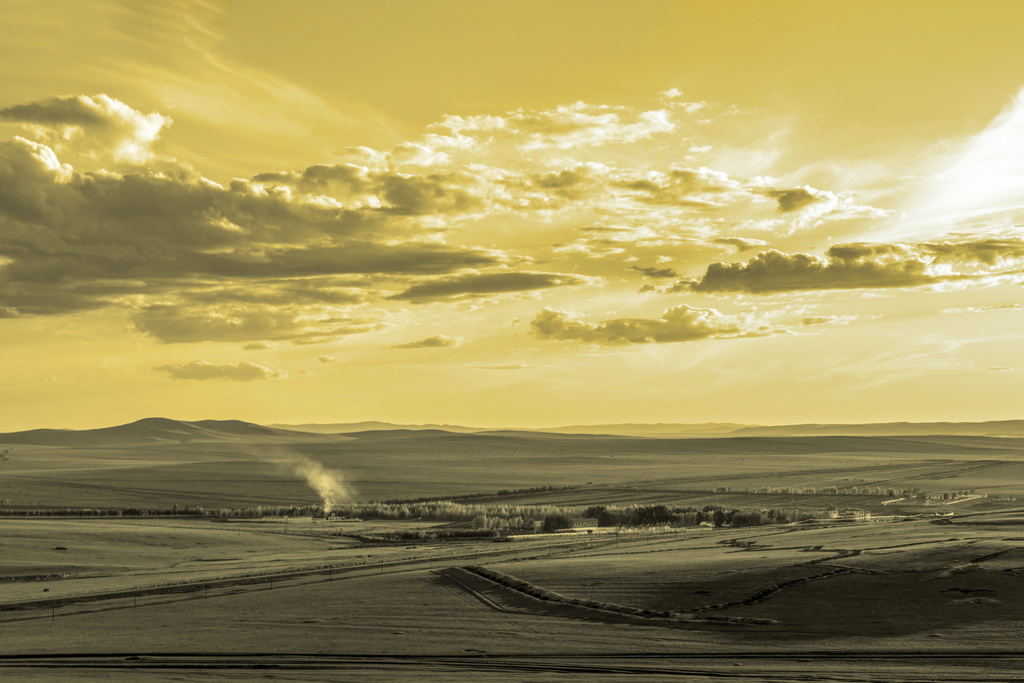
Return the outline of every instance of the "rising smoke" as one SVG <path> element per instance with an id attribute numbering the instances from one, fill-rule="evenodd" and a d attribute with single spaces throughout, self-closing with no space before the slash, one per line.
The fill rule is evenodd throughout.
<path id="1" fill-rule="evenodd" d="M 344 476 L 340 471 L 327 468 L 315 461 L 305 456 L 294 453 L 277 451 L 271 454 L 269 458 L 279 466 L 303 478 L 307 483 L 321 498 L 324 513 L 329 514 L 334 506 L 351 498 L 351 492 L 349 487 L 345 482 Z"/>
<path id="2" fill-rule="evenodd" d="M 329 514 L 334 506 L 348 499 L 350 495 L 342 474 L 336 470 L 327 469 L 318 463 L 302 456 L 294 465 L 296 473 L 305 478 L 307 482 L 318 494 L 322 500 L 324 514 Z"/>

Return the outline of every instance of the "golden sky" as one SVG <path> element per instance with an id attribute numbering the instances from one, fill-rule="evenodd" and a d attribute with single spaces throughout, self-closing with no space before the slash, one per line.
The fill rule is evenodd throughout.
<path id="1" fill-rule="evenodd" d="M 352 0 L 242 1 L 0 0 L 6 30 L 0 40 L 0 299 L 0 430 L 107 426 L 150 416 L 278 422 L 386 421 L 523 427 L 616 422 L 711 422 L 774 423 L 1009 419 L 1023 417 L 1024 260 L 1024 4 L 1017 2 L 604 1 Z"/>

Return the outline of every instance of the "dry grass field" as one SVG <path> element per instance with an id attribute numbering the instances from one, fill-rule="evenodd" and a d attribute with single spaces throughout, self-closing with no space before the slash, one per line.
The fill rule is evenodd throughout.
<path id="1" fill-rule="evenodd" d="M 616 505 L 855 508 L 875 512 L 877 522 L 840 521 L 730 529 L 689 528 L 670 533 L 545 537 L 517 542 L 420 540 L 384 543 L 365 539 L 392 531 L 431 531 L 448 525 L 438 520 L 318 522 L 308 518 L 0 518 L 0 675 L 15 680 L 341 680 L 656 680 L 1003 681 L 1023 677 L 1020 635 L 1024 628 L 1024 516 L 1013 497 L 1024 494 L 1024 455 L 1020 439 L 936 438 L 641 439 L 522 434 L 372 433 L 345 438 L 275 435 L 266 438 L 243 434 L 211 440 L 45 445 L 20 443 L 0 472 L 0 507 L 13 512 L 74 507 L 264 506 L 314 504 L 319 496 L 291 464 L 304 458 L 342 473 L 360 500 L 441 497 L 486 493 L 466 500 L 477 504 Z M 527 596 L 459 568 L 480 565 L 565 597 L 680 615 L 672 619 L 633 616 Z M 891 502 L 868 487 L 919 489 L 933 499 Z M 569 486 L 560 490 L 488 493 L 534 486 Z M 979 497 L 943 500 L 942 493 L 969 490 Z M 804 493 L 763 492 L 764 487 L 804 489 Z M 840 496 L 822 491 L 829 486 L 858 491 Z"/>
<path id="2" fill-rule="evenodd" d="M 925 490 L 978 489 L 993 494 L 1024 496 L 1024 439 L 979 437 L 810 437 L 714 439 L 655 439 L 522 433 L 372 432 L 345 436 L 292 433 L 213 433 L 208 429 L 186 441 L 171 441 L 164 430 L 153 434 L 137 430 L 106 442 L 92 434 L 80 444 L 59 432 L 61 446 L 15 443 L 0 473 L 0 508 L 205 506 L 218 507 L 312 504 L 319 499 L 296 472 L 296 461 L 310 460 L 342 473 L 355 498 L 362 500 L 432 497 L 443 498 L 492 491 L 548 486 L 580 486 L 580 491 L 499 497 L 502 502 L 578 505 L 648 503 L 707 504 L 707 499 L 692 494 L 727 487 L 735 492 L 766 486 L 920 488 Z"/>
<path id="3" fill-rule="evenodd" d="M 798 640 L 845 637 L 884 639 L 909 636 L 960 639 L 959 630 L 984 625 L 990 630 L 990 647 L 1019 647 L 1024 605 L 1019 599 L 1024 575 L 1024 511 L 1017 513 L 1017 531 L 1004 524 L 985 524 L 987 514 L 973 515 L 971 527 L 925 520 L 867 523 L 825 527 L 796 525 L 787 528 L 708 531 L 701 536 L 657 541 L 624 550 L 609 547 L 574 554 L 571 558 L 543 559 L 488 565 L 504 573 L 567 596 L 657 610 L 773 619 L 777 625 L 757 627 L 756 640 Z"/>

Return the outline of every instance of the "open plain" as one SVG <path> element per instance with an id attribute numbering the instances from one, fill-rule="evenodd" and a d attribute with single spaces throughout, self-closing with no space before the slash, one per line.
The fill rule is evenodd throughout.
<path id="1" fill-rule="evenodd" d="M 336 436 L 218 425 L 143 421 L 113 434 L 8 435 L 10 454 L 0 474 L 0 671 L 16 680 L 185 680 L 273 678 L 277 680 L 655 680 L 1002 681 L 1022 677 L 1024 548 L 1024 439 L 975 437 L 823 437 L 676 439 L 497 433 L 377 432 Z M 371 500 L 413 510 L 418 500 L 448 499 L 468 510 L 557 509 L 580 515 L 593 506 L 824 511 L 819 519 L 756 526 L 673 525 L 498 537 L 446 537 L 473 524 L 425 517 L 373 518 Z M 309 463 L 345 482 L 348 505 L 367 514 L 324 519 L 303 513 L 323 502 Z"/>

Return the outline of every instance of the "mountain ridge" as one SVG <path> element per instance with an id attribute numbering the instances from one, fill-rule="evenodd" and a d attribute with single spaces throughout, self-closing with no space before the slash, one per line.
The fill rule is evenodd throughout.
<path id="1" fill-rule="evenodd" d="M 697 424 L 674 423 L 591 425 L 527 429 L 505 428 L 477 428 L 454 425 L 400 425 L 383 422 L 372 422 L 290 425 L 278 424 L 264 425 L 238 420 L 207 420 L 185 421 L 159 417 L 151 417 L 116 426 L 85 430 L 37 429 L 0 434 L 0 445 L 88 446 L 257 440 L 266 441 L 371 438 L 427 438 L 447 435 L 570 436 L 688 439 L 736 439 L 766 437 L 783 438 L 842 436 L 883 438 L 888 437 L 960 436 L 965 437 L 1024 437 L 1024 420 L 1006 420 L 982 422 L 963 422 L 827 424 L 810 424 L 760 426 L 719 423 Z"/>
<path id="2" fill-rule="evenodd" d="M 151 417 L 116 426 L 83 430 L 51 429 L 37 429 L 18 432 L 0 433 L 0 443 L 11 445 L 66 446 L 121 445 L 163 443 L 188 443 L 193 442 L 235 440 L 242 438 L 275 439 L 293 437 L 311 437 L 316 435 L 265 426 L 238 420 L 214 420 L 182 421 L 159 417 Z"/>
<path id="3" fill-rule="evenodd" d="M 529 433 L 702 438 L 731 438 L 753 436 L 921 436 L 940 435 L 963 436 L 1024 436 L 1024 420 L 1001 420 L 977 422 L 900 422 L 876 423 L 814 423 L 783 425 L 748 425 L 737 423 L 632 423 L 577 425 L 541 428 L 477 427 L 431 424 L 413 425 L 382 422 L 285 424 L 272 424 L 268 427 L 324 434 L 341 434 L 372 431 L 443 431 L 461 433 L 525 432 Z"/>

